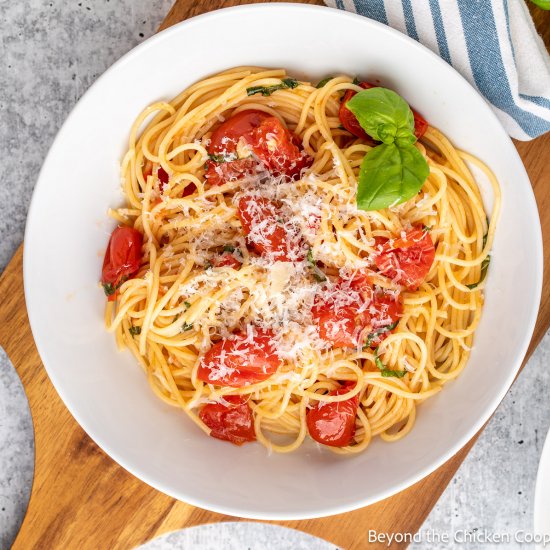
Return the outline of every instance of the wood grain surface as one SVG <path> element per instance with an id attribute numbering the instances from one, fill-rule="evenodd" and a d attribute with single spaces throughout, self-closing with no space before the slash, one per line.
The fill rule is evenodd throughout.
<path id="1" fill-rule="evenodd" d="M 68 548 L 90 549 L 131 548 L 166 532 L 207 522 L 228 521 L 239 519 L 198 509 L 164 495 L 138 480 L 109 458 L 85 433 L 68 412 L 48 379 L 34 344 L 26 312 L 23 290 L 21 246 L 0 279 L 0 341 L 15 367 L 26 389 L 33 418 L 35 434 L 35 475 L 28 511 L 13 548 L 26 550 L 33 548 L 47 549 Z M 376 504 L 350 513 L 314 520 L 278 522 L 288 527 L 296 528 L 321 537 L 345 549 L 364 548 L 368 546 L 368 529 L 375 529 L 380 532 L 416 532 L 472 446 L 475 437 L 455 456 L 435 472 L 407 490 Z M 550 192 L 548 167 L 550 163 L 550 134 L 531 142 L 516 144 L 532 182 L 541 216 L 543 236 L 546 247 L 544 280 L 550 281 Z M 195 15 L 214 9 L 239 4 L 243 2 L 212 0 L 197 2 L 177 0 L 160 29 Z M 550 325 L 550 287 L 545 287 L 537 324 L 528 354 L 532 352 Z M 550 39 L 550 14 L 537 9 L 532 11 L 539 31 Z"/>

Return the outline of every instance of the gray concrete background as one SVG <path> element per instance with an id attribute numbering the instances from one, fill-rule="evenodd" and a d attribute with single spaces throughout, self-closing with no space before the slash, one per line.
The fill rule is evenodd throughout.
<path id="1" fill-rule="evenodd" d="M 41 163 L 58 129 L 80 96 L 101 73 L 123 54 L 152 34 L 171 6 L 171 0 L 102 0 L 90 1 L 0 0 L 0 15 L 2 48 L 0 59 L 0 269 L 4 268 L 22 239 L 28 205 Z M 533 501 L 537 466 L 550 419 L 548 392 L 550 385 L 550 337 L 548 333 L 542 343 L 422 527 L 423 541 L 413 544 L 411 548 L 482 548 L 482 544 L 434 544 L 427 541 L 428 532 L 454 533 L 483 531 L 512 534 L 519 530 L 532 531 Z M 33 433 L 27 403 L 20 383 L 6 355 L 0 352 L 0 549 L 9 548 L 24 514 L 32 480 L 33 454 Z M 154 548 L 257 548 L 257 541 L 271 540 L 270 548 L 322 548 L 321 544 L 289 532 L 277 534 L 262 523 L 241 528 L 222 526 L 176 534 L 157 544 Z M 498 548 L 518 548 L 516 543 Z"/>

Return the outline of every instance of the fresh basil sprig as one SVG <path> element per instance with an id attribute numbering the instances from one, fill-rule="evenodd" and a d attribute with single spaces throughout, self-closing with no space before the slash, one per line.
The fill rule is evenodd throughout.
<path id="1" fill-rule="evenodd" d="M 319 81 L 316 86 L 317 89 L 323 88 L 328 82 L 334 78 L 333 76 L 328 76 Z"/>
<path id="2" fill-rule="evenodd" d="M 285 89 L 293 89 L 297 87 L 299 83 L 296 79 L 289 78 L 282 79 L 280 84 L 269 86 L 257 86 L 249 87 L 246 89 L 248 97 L 259 93 L 264 96 L 270 96 L 274 92 L 278 90 Z"/>
<path id="3" fill-rule="evenodd" d="M 359 123 L 366 133 L 382 143 L 372 149 L 365 155 L 360 168 L 357 196 L 357 207 L 366 211 L 382 209 L 402 203 L 417 195 L 429 174 L 429 168 L 426 160 L 414 145 L 416 138 L 414 132 L 414 116 L 409 106 L 396 92 L 380 87 L 359 91 L 346 103 L 346 107 L 355 115 Z"/>

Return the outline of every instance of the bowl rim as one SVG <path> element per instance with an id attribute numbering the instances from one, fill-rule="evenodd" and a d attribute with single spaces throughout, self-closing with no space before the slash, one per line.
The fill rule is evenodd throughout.
<path id="1" fill-rule="evenodd" d="M 255 511 L 252 506 L 247 508 L 218 505 L 214 499 L 208 500 L 176 490 L 136 467 L 127 464 L 122 453 L 105 441 L 101 433 L 94 431 L 82 417 L 54 370 L 46 366 L 51 363 L 42 341 L 43 337 L 33 328 L 35 315 L 31 306 L 30 284 L 31 276 L 29 272 L 31 245 L 24 247 L 23 264 L 24 291 L 29 322 L 35 343 L 45 369 L 56 391 L 73 417 L 91 439 L 120 466 L 142 481 L 173 498 L 213 512 L 249 519 L 282 521 L 320 518 L 356 510 L 397 494 L 421 480 L 439 468 L 471 440 L 493 414 L 510 387 L 519 371 L 533 334 L 541 298 L 543 265 L 542 233 L 538 211 L 531 185 L 524 200 L 534 216 L 533 225 L 536 230 L 536 242 L 532 243 L 535 251 L 534 280 L 536 302 L 530 313 L 529 322 L 524 326 L 522 342 L 517 348 L 515 360 L 509 375 L 502 381 L 499 391 L 495 393 L 483 412 L 465 433 L 444 453 L 400 482 L 365 498 L 331 506 L 321 506 L 302 513 L 267 513 Z M 251 12 L 264 12 L 267 17 L 270 12 L 284 9 L 307 14 L 330 10 L 335 20 L 360 20 L 366 27 L 373 26 L 390 37 L 390 40 L 401 40 L 412 48 L 418 48 L 431 56 L 432 62 L 452 71 L 465 82 L 474 94 L 484 101 L 488 116 L 492 117 L 506 138 L 510 156 L 515 156 L 519 170 L 530 184 L 529 178 L 518 152 L 490 106 L 477 89 L 468 82 L 462 75 L 435 53 L 415 40 L 393 28 L 358 14 L 325 6 L 285 2 L 274 2 L 227 7 L 192 17 L 157 33 L 126 53 L 113 64 L 91 85 L 74 106 L 62 125 L 50 147 L 39 173 L 30 204 L 25 231 L 25 243 L 32 243 L 34 210 L 38 208 L 38 190 L 42 189 L 44 176 L 53 151 L 62 140 L 70 121 L 83 107 L 86 98 L 94 93 L 96 87 L 122 66 L 145 50 L 156 47 L 158 43 L 195 25 L 202 25 L 231 13 L 240 13 L 242 17 Z"/>

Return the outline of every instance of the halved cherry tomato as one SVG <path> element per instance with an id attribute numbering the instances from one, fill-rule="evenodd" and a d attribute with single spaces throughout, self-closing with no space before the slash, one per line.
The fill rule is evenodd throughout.
<path id="1" fill-rule="evenodd" d="M 414 291 L 424 280 L 431 268 L 435 257 L 435 249 L 429 233 L 422 228 L 416 227 L 406 232 L 404 237 L 387 240 L 384 244 L 378 246 L 379 252 L 373 255 L 374 261 L 381 273 L 391 278 L 396 282 Z"/>
<path id="2" fill-rule="evenodd" d="M 141 261 L 141 250 L 143 241 L 143 237 L 140 232 L 133 228 L 125 226 L 118 226 L 113 232 L 110 238 L 104 259 L 102 270 L 102 284 L 109 301 L 114 301 L 116 297 L 118 287 L 125 281 L 135 275 L 139 269 Z"/>
<path id="3" fill-rule="evenodd" d="M 366 343 L 372 348 L 375 348 L 396 329 L 395 325 L 399 320 L 402 314 L 403 310 L 401 295 L 395 296 L 391 293 L 383 291 L 376 291 L 369 306 L 369 311 L 372 321 L 372 332 L 368 335 Z"/>
<path id="4" fill-rule="evenodd" d="M 231 267 L 235 269 L 240 269 L 241 263 L 231 252 L 225 252 L 220 255 L 213 258 L 212 263 L 213 267 Z"/>
<path id="5" fill-rule="evenodd" d="M 254 329 L 252 340 L 245 334 L 239 334 L 227 339 L 222 340 L 213 345 L 200 361 L 197 377 L 201 381 L 213 384 L 236 387 L 240 387 L 263 381 L 270 377 L 277 369 L 281 363 L 273 341 L 274 333 L 268 330 Z"/>
<path id="6" fill-rule="evenodd" d="M 336 288 L 334 298 L 330 296 L 317 298 L 311 311 L 313 319 L 318 328 L 320 338 L 331 344 L 333 348 L 350 347 L 356 347 L 359 343 L 362 334 L 371 327 L 371 320 L 366 301 L 360 296 L 353 297 L 348 303 L 340 304 L 336 294 L 340 292 L 346 292 L 350 290 L 349 282 L 340 281 Z"/>
<path id="7" fill-rule="evenodd" d="M 212 133 L 208 149 L 209 154 L 214 155 L 230 156 L 236 152 L 237 145 L 241 137 L 249 134 L 260 125 L 262 121 L 271 117 L 267 113 L 257 110 L 245 110 L 238 113 L 226 120 Z"/>
<path id="8" fill-rule="evenodd" d="M 245 196 L 239 200 L 237 213 L 249 243 L 259 254 L 270 257 L 276 261 L 299 261 L 303 259 L 302 243 L 301 238 L 285 226 L 282 220 L 280 211 L 274 203 L 265 198 L 249 196 Z"/>
<path id="9" fill-rule="evenodd" d="M 355 433 L 355 428 L 356 416 L 359 403 L 359 397 L 357 395 L 345 401 L 328 403 L 319 401 L 310 409 L 306 412 L 306 422 L 310 436 L 316 441 L 327 446 L 340 447 L 346 446 L 350 444 Z M 352 384 L 347 384 L 337 389 L 332 391 L 327 395 L 334 396 L 349 393 L 353 386 Z"/>
<path id="10" fill-rule="evenodd" d="M 357 93 L 353 90 L 347 90 L 340 105 L 339 116 L 342 126 L 356 136 L 372 144 L 378 143 L 363 130 L 354 114 L 346 107 L 346 103 Z M 414 117 L 415 129 L 415 135 L 417 139 L 420 139 L 425 133 L 429 125 L 425 119 L 417 112 L 411 108 Z M 365 89 L 375 88 L 379 86 L 366 82 L 360 82 L 359 86 Z"/>
<path id="11" fill-rule="evenodd" d="M 255 170 L 257 163 L 253 158 L 231 159 L 237 155 L 237 147 L 241 139 L 245 142 L 241 145 L 248 145 L 254 154 L 268 170 L 277 175 L 283 174 L 292 179 L 299 177 L 302 169 L 311 165 L 312 159 L 300 149 L 301 143 L 299 138 L 285 127 L 277 118 L 257 110 L 246 110 L 238 113 L 224 122 L 213 132 L 208 149 L 209 155 L 225 157 L 226 161 L 219 162 L 214 159 L 208 161 L 206 176 L 209 182 L 215 186 L 240 177 Z"/>
<path id="12" fill-rule="evenodd" d="M 253 441 L 256 439 L 252 412 L 246 400 L 241 396 L 224 396 L 224 400 L 230 404 L 227 406 L 221 403 L 209 404 L 205 405 L 199 412 L 200 419 L 211 429 L 210 436 L 233 443 L 239 446 L 246 442 Z"/>
<path id="13" fill-rule="evenodd" d="M 244 110 L 224 121 L 212 134 L 208 148 L 208 153 L 213 156 L 219 156 L 230 159 L 236 156 L 237 145 L 242 137 L 248 134 L 258 127 L 264 118 L 270 118 L 268 114 L 258 110 Z M 232 180 L 238 179 L 245 174 L 253 172 L 257 164 L 252 158 L 245 158 L 218 162 L 211 160 L 207 161 L 207 168 L 206 177 L 211 185 L 220 185 Z"/>
<path id="14" fill-rule="evenodd" d="M 285 175 L 291 179 L 298 179 L 303 169 L 311 166 L 313 160 L 300 148 L 301 140 L 284 126 L 277 117 L 270 117 L 263 120 L 258 127 L 245 137 L 254 153 L 274 175 Z"/>

